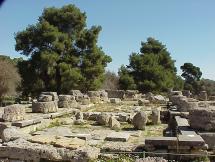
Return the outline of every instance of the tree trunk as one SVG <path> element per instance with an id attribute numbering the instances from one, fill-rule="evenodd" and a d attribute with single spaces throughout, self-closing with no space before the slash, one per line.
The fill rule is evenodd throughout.
<path id="1" fill-rule="evenodd" d="M 56 84 L 57 92 L 59 95 L 61 92 L 61 86 L 62 82 L 61 84 L 61 78 L 60 69 L 58 65 L 56 67 L 56 79 L 55 77 L 56 81 L 57 86 Z"/>

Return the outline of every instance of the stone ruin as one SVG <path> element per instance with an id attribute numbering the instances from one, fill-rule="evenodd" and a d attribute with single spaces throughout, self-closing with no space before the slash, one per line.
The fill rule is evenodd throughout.
<path id="1" fill-rule="evenodd" d="M 201 101 L 189 97 L 193 96 L 187 92 L 173 91 L 168 98 L 160 95 L 155 95 L 151 93 L 146 94 L 142 94 L 137 91 L 108 90 L 90 91 L 84 94 L 78 90 L 71 90 L 69 94 L 58 94 L 55 92 L 42 92 L 37 100 L 33 101 L 31 107 L 27 107 L 27 105 L 13 105 L 2 108 L 1 114 L 0 135 L 2 142 L 0 145 L 0 160 L 3 159 L 27 161 L 39 161 L 43 160 L 52 161 L 86 161 L 94 160 L 100 157 L 107 157 L 107 153 L 116 152 L 125 152 L 148 151 L 152 153 L 148 156 L 158 156 L 155 152 L 162 152 L 165 159 L 174 159 L 177 157 L 168 155 L 168 153 L 182 153 L 189 154 L 193 153 L 202 155 L 206 155 L 208 150 L 213 150 L 215 143 L 215 113 L 214 102 L 206 100 Z M 160 133 L 160 136 L 152 137 L 148 131 L 156 127 L 154 134 Z M 137 159 L 140 161 L 155 160 L 149 157 L 144 159 Z M 194 158 L 187 155 L 181 158 L 185 160 Z M 157 130 L 157 128 L 165 125 L 161 130 Z"/>
<path id="2" fill-rule="evenodd" d="M 33 101 L 32 106 L 32 112 L 39 113 L 46 113 L 57 112 L 58 110 L 58 96 L 56 92 L 42 92 L 38 99 L 38 101 Z"/>

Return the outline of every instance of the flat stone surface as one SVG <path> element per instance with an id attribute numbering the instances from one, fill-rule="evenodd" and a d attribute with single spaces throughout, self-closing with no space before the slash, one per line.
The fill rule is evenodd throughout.
<path id="1" fill-rule="evenodd" d="M 72 137 L 72 138 L 76 137 L 80 139 L 86 140 L 86 141 L 90 139 L 91 139 L 91 134 L 70 134 L 72 135 L 67 135 L 64 137 L 70 137 L 68 138 Z"/>
<path id="2" fill-rule="evenodd" d="M 108 136 L 107 134 L 106 140 L 109 141 L 120 141 L 124 142 L 128 141 L 128 140 L 130 136 L 130 134 L 129 133 L 119 132 L 114 132 L 110 133 Z"/>
<path id="3" fill-rule="evenodd" d="M 76 149 L 80 147 L 80 146 L 84 146 L 85 144 L 85 140 L 84 140 L 77 138 L 69 138 L 60 136 L 48 135 L 35 135 L 37 136 L 33 136 L 27 140 L 29 140 L 29 141 L 42 144 L 50 144 L 58 147 L 62 147 L 70 149 Z"/>
<path id="4" fill-rule="evenodd" d="M 197 135 L 197 133 L 195 131 L 191 130 L 180 130 L 181 135 Z"/>
<path id="5" fill-rule="evenodd" d="M 190 127 L 190 126 L 187 119 L 183 118 L 182 118 L 179 116 L 175 116 L 175 119 L 178 127 Z"/>
<path id="6" fill-rule="evenodd" d="M 57 127 L 49 128 L 41 132 L 41 135 L 47 135 L 62 136 L 68 136 L 72 135 L 72 131 L 67 127 L 59 126 Z"/>
<path id="7" fill-rule="evenodd" d="M 165 146 L 176 145 L 177 143 L 177 137 L 150 137 L 145 139 L 145 143 L 146 145 L 161 146 Z"/>
<path id="8" fill-rule="evenodd" d="M 101 148 L 101 152 L 107 152 L 105 153 L 110 152 L 133 152 L 137 146 L 136 144 L 125 142 L 120 142 L 106 141 L 106 142 L 102 144 Z"/>
<path id="9" fill-rule="evenodd" d="M 37 118 L 35 119 L 30 119 L 21 121 L 13 122 L 12 121 L 12 126 L 21 127 L 23 127 L 35 124 L 41 123 L 41 118 Z"/>
<path id="10" fill-rule="evenodd" d="M 201 136 L 197 135 L 179 135 L 178 137 L 178 141 L 179 145 L 188 146 L 204 146 L 205 144 L 205 142 Z"/>

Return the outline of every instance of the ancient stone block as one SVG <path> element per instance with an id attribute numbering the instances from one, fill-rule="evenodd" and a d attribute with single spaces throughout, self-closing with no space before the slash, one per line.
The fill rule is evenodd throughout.
<path id="1" fill-rule="evenodd" d="M 215 132 L 199 132 L 198 134 L 203 138 L 205 142 L 208 146 L 209 149 L 214 149 L 215 147 Z"/>
<path id="2" fill-rule="evenodd" d="M 97 121 L 99 125 L 108 125 L 110 117 L 110 115 L 105 113 L 102 113 L 97 116 Z"/>
<path id="3" fill-rule="evenodd" d="M 190 147 L 197 146 L 203 146 L 205 145 L 205 141 L 203 140 L 201 136 L 197 135 L 178 135 L 178 144 L 181 146 L 192 146 Z"/>
<path id="4" fill-rule="evenodd" d="M 120 127 L 120 122 L 116 120 L 117 119 L 113 116 L 111 116 L 108 123 L 110 128 L 112 129 L 119 130 L 121 126 Z"/>
<path id="5" fill-rule="evenodd" d="M 139 106 L 143 106 L 149 104 L 151 102 L 149 100 L 143 99 L 138 99 L 138 104 Z"/>
<path id="6" fill-rule="evenodd" d="M 48 102 L 33 102 L 32 105 L 32 112 L 39 113 L 46 113 L 57 112 L 58 110 L 58 106 L 57 101 L 52 101 Z"/>
<path id="7" fill-rule="evenodd" d="M 147 137 L 145 140 L 145 145 L 158 146 L 173 146 L 177 145 L 177 137 Z"/>
<path id="8" fill-rule="evenodd" d="M 25 116 L 25 107 L 21 105 L 17 104 L 13 105 L 7 106 L 4 108 L 4 114 L 2 116 L 3 120 L 6 121 L 11 121 L 9 122 L 15 121 L 24 120 Z"/>
<path id="9" fill-rule="evenodd" d="M 213 131 L 215 130 L 215 107 L 203 108 L 198 107 L 200 108 L 196 109 L 190 110 L 189 115 L 189 120 L 190 126 L 194 129 L 198 130 Z"/>
<path id="10" fill-rule="evenodd" d="M 9 127 L 11 128 L 5 128 L 0 136 L 1 136 L 1 138 L 3 142 L 7 142 L 11 140 L 15 140 L 22 137 L 23 139 L 24 135 L 25 134 L 22 134 L 19 130 L 14 127 Z"/>
<path id="11" fill-rule="evenodd" d="M 112 103 L 117 104 L 121 102 L 121 99 L 117 98 L 110 98 L 110 103 Z"/>
<path id="12" fill-rule="evenodd" d="M 41 95 L 51 95 L 52 97 L 52 101 L 58 101 L 58 97 L 57 92 L 42 92 Z"/>
<path id="13" fill-rule="evenodd" d="M 48 102 L 53 100 L 53 96 L 51 95 L 47 95 L 41 94 L 38 99 L 39 102 Z"/>
<path id="14" fill-rule="evenodd" d="M 83 98 L 83 95 L 80 90 L 70 90 L 69 94 L 73 96 L 78 97 L 78 96 L 81 97 L 82 96 Z"/>
<path id="15" fill-rule="evenodd" d="M 156 124 L 160 124 L 161 123 L 160 118 L 160 108 L 156 108 L 158 109 L 152 110 L 152 114 L 151 119 L 152 119 L 152 123 L 156 125 Z"/>
<path id="16" fill-rule="evenodd" d="M 124 142 L 128 141 L 128 140 L 130 136 L 130 134 L 129 133 L 119 132 L 113 132 L 109 134 L 106 138 L 107 141 L 120 141 Z"/>
<path id="17" fill-rule="evenodd" d="M 106 91 L 108 94 L 108 98 L 118 98 L 123 99 L 125 96 L 125 91 L 123 90 L 106 90 Z"/>
<path id="18" fill-rule="evenodd" d="M 207 92 L 205 91 L 201 91 L 199 95 L 199 100 L 203 101 L 207 101 L 208 97 Z"/>
<path id="19" fill-rule="evenodd" d="M 75 116 L 76 120 L 80 120 L 79 119 L 83 120 L 83 113 L 81 112 L 77 112 Z"/>
<path id="20" fill-rule="evenodd" d="M 141 130 L 145 130 L 145 126 L 147 122 L 147 117 L 146 113 L 142 112 L 138 112 L 133 118 L 133 122 L 132 120 L 134 127 L 135 128 Z"/>

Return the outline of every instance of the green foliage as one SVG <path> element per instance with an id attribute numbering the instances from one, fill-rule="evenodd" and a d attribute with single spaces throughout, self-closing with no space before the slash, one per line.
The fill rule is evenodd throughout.
<path id="1" fill-rule="evenodd" d="M 184 86 L 184 81 L 180 76 L 176 76 L 174 83 L 174 85 L 173 89 L 176 90 L 183 90 Z"/>
<path id="2" fill-rule="evenodd" d="M 196 94 L 198 94 L 201 88 L 200 85 L 200 79 L 202 75 L 202 73 L 199 67 L 194 66 L 192 63 L 183 63 L 185 64 L 181 66 L 182 74 L 181 76 L 185 79 L 184 89 L 189 90 L 193 93 Z"/>
<path id="3" fill-rule="evenodd" d="M 120 75 L 119 81 L 120 89 L 125 89 L 123 90 L 132 89 L 136 89 L 136 85 L 134 81 L 132 74 L 131 76 L 129 71 L 126 67 L 122 66 L 121 66 L 119 70 L 119 77 Z"/>
<path id="4" fill-rule="evenodd" d="M 36 94 L 42 90 L 45 91 L 56 91 L 59 93 L 66 93 L 71 89 L 79 89 L 84 91 L 97 89 L 101 86 L 104 79 L 104 74 L 107 63 L 111 62 L 111 58 L 105 54 L 97 44 L 99 34 L 101 30 L 101 26 L 93 26 L 89 29 L 86 28 L 86 15 L 73 5 L 67 5 L 60 8 L 45 8 L 36 25 L 30 25 L 23 31 L 16 33 L 15 37 L 16 43 L 15 49 L 30 59 L 20 62 L 18 66 L 21 75 L 23 79 L 22 82 L 22 90 L 24 95 L 32 94 L 32 95 Z"/>
<path id="5" fill-rule="evenodd" d="M 210 96 L 214 95 L 213 96 L 215 95 L 215 81 L 214 80 L 206 79 L 201 79 L 200 83 L 201 89 L 201 90 L 206 91 L 208 92 L 206 93 Z"/>
<path id="6" fill-rule="evenodd" d="M 128 66 L 126 67 L 122 66 L 119 71 L 120 79 L 120 87 L 124 89 L 135 89 L 135 88 L 143 92 L 147 92 L 152 91 L 157 92 L 166 91 L 170 88 L 174 88 L 174 82 L 176 79 L 176 69 L 174 63 L 175 62 L 171 57 L 165 46 L 160 42 L 159 41 L 152 38 L 148 38 L 146 42 L 142 42 L 141 45 L 140 52 L 142 53 L 133 53 L 130 55 L 129 62 L 130 62 Z"/>

